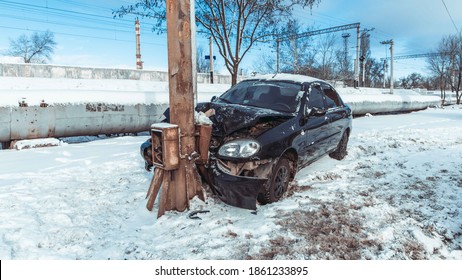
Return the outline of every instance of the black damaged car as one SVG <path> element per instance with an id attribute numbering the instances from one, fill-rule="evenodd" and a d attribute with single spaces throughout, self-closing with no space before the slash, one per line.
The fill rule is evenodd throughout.
<path id="1" fill-rule="evenodd" d="M 346 156 L 348 139 L 352 128 L 352 111 L 342 100 L 334 88 L 327 82 L 310 77 L 297 75 L 277 74 L 251 78 L 240 82 L 218 97 L 214 97 L 211 102 L 197 104 L 197 112 L 207 112 L 212 122 L 212 138 L 209 151 L 209 162 L 201 175 L 210 186 L 212 190 L 221 200 L 230 205 L 255 210 L 258 203 L 263 204 L 275 202 L 281 198 L 294 178 L 297 171 L 325 155 L 340 160 Z M 141 153 L 150 167 L 149 150 L 151 146 L 148 139 L 141 147 Z"/>

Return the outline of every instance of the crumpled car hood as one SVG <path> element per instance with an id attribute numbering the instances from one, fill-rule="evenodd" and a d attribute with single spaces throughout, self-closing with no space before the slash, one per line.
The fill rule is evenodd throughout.
<path id="1" fill-rule="evenodd" d="M 214 125 L 213 124 L 212 134 L 218 136 L 226 136 L 245 127 L 250 127 L 256 125 L 264 118 L 273 118 L 277 119 L 284 118 L 291 118 L 296 115 L 290 113 L 280 112 L 274 110 L 249 106 L 216 102 L 208 102 L 206 103 L 201 103 L 197 105 L 196 110 L 204 112 L 213 108 L 215 112 L 210 118 Z"/>

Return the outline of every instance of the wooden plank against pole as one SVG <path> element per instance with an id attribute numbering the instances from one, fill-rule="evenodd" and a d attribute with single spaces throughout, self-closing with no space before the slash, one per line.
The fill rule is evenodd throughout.
<path id="1" fill-rule="evenodd" d="M 156 168 L 149 188 L 148 193 L 149 198 L 146 206 L 149 211 L 152 211 L 153 207 L 155 201 L 161 185 L 164 175 L 164 170 L 160 168 Z"/>
<path id="2" fill-rule="evenodd" d="M 167 171 L 165 175 L 163 177 L 162 188 L 162 192 L 159 205 L 158 214 L 158 218 L 162 216 L 165 212 L 167 210 L 166 207 L 168 201 L 168 197 L 167 195 L 169 188 L 170 181 L 169 177 L 171 176 L 168 176 L 171 171 Z"/>
<path id="3" fill-rule="evenodd" d="M 173 174 L 174 174 L 173 170 L 168 172 L 164 175 L 169 177 L 167 179 L 169 183 L 169 187 L 166 194 L 165 207 L 166 210 L 178 210 L 176 207 L 176 191 L 173 187 L 175 182 L 173 178 Z"/>
<path id="4" fill-rule="evenodd" d="M 146 200 L 149 197 L 154 189 L 156 174 L 160 171 L 156 170 L 159 168 L 155 168 L 154 171 L 154 173 L 150 183 L 150 187 L 149 185 L 148 191 L 146 195 Z"/>
<path id="5" fill-rule="evenodd" d="M 195 186 L 194 185 L 195 182 L 191 180 L 193 176 L 193 174 L 191 174 L 191 161 L 189 161 L 187 162 L 186 171 L 186 185 L 187 183 L 186 189 L 187 203 L 187 207 L 189 210 L 190 206 L 190 201 L 189 201 L 193 196 L 191 190 L 192 188 L 194 191 Z"/>
<path id="6" fill-rule="evenodd" d="M 192 168 L 193 170 L 192 172 L 193 176 L 193 180 L 195 183 L 195 195 L 197 195 L 200 200 L 205 201 L 206 197 L 205 191 L 204 190 L 202 186 L 201 180 L 199 176 L 199 174 L 195 165 L 196 164 L 192 164 Z"/>

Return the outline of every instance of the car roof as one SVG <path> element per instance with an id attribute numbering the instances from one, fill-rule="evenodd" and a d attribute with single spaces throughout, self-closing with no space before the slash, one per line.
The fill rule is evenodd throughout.
<path id="1" fill-rule="evenodd" d="M 302 75 L 290 74 L 280 73 L 276 73 L 278 74 L 273 74 L 257 75 L 253 77 L 251 77 L 245 80 L 265 80 L 272 81 L 270 80 L 277 81 L 291 81 L 302 84 L 305 83 L 317 82 L 321 82 L 328 83 L 324 81 L 313 77 Z"/>

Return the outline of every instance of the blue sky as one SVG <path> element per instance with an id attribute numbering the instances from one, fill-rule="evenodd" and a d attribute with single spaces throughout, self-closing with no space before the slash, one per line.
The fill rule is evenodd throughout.
<path id="1" fill-rule="evenodd" d="M 8 48 L 10 38 L 14 39 L 24 33 L 29 34 L 35 31 L 49 30 L 55 33 L 57 45 L 52 64 L 90 66 L 135 68 L 135 48 L 134 15 L 121 19 L 113 19 L 111 10 L 134 1 L 42 0 L 0 0 L 0 53 Z M 312 11 L 296 10 L 294 15 L 306 26 L 312 26 L 316 29 L 320 29 L 357 22 L 361 23 L 362 28 L 375 28 L 371 33 L 372 56 L 378 58 L 385 57 L 386 47 L 379 42 L 386 40 L 393 39 L 395 43 L 395 55 L 425 53 L 433 50 L 444 35 L 456 33 L 456 28 L 462 30 L 462 0 L 322 0 Z M 143 19 L 141 23 L 141 52 L 145 69 L 167 69 L 167 48 L 166 37 L 152 32 L 149 20 Z M 395 61 L 396 78 L 413 72 L 425 72 L 425 64 L 423 59 L 412 59 Z M 242 66 L 250 71 L 254 69 L 255 62 L 261 55 L 264 46 L 259 46 L 249 54 Z M 209 39 L 198 37 L 196 43 L 207 49 Z M 223 62 L 218 60 L 218 69 L 223 68 Z M 350 47 L 355 45 L 351 36 Z M 444 4 L 449 10 L 450 18 Z M 342 33 L 338 32 L 339 40 Z"/>

